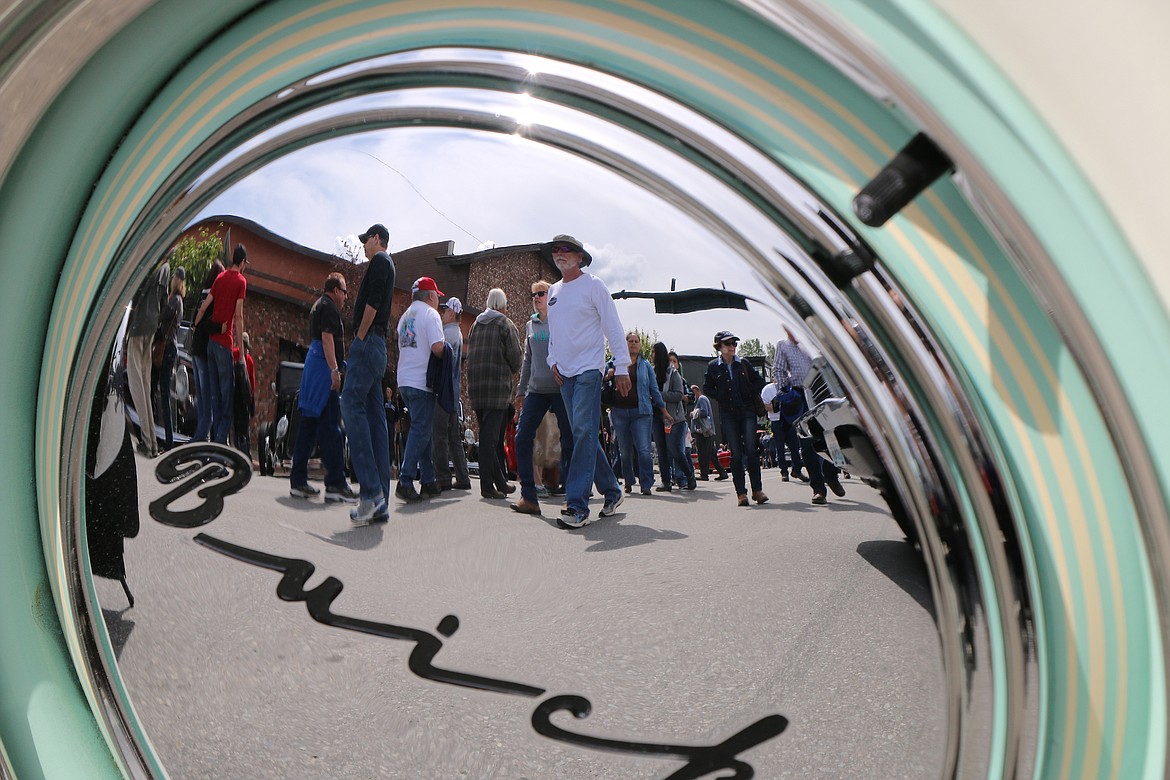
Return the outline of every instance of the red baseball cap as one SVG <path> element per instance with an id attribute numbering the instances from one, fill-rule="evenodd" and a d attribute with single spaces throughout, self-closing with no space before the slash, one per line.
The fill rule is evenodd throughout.
<path id="1" fill-rule="evenodd" d="M 439 290 L 436 283 L 433 278 L 424 276 L 417 279 L 412 286 L 412 293 L 422 290 L 428 290 L 436 292 L 440 296 L 445 296 L 445 293 Z"/>

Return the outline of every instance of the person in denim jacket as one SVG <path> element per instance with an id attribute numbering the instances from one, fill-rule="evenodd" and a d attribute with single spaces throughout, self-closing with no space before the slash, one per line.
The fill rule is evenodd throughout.
<path id="1" fill-rule="evenodd" d="M 720 354 L 708 364 L 702 392 L 719 402 L 721 422 L 731 450 L 731 471 L 739 506 L 745 507 L 750 505 L 745 482 L 745 469 L 751 484 L 752 498 L 761 505 L 769 499 L 762 489 L 762 480 L 756 434 L 758 417 L 755 404 L 760 401 L 759 394 L 765 383 L 751 364 L 736 354 L 739 338 L 727 330 L 716 333 L 713 344 Z"/>
<path id="2" fill-rule="evenodd" d="M 611 416 L 618 442 L 626 493 L 632 493 L 636 470 L 642 495 L 650 495 L 654 481 L 653 462 L 650 449 L 653 410 L 658 409 L 666 419 L 673 420 L 666 408 L 651 365 L 641 354 L 641 338 L 636 332 L 631 331 L 626 336 L 631 366 L 630 373 L 631 391 L 626 397 L 616 393 L 611 406 Z M 614 375 L 613 360 L 607 366 L 606 377 L 607 381 Z"/>

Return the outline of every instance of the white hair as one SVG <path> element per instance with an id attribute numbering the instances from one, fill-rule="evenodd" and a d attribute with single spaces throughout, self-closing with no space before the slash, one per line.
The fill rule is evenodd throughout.
<path id="1" fill-rule="evenodd" d="M 492 288 L 487 295 L 485 303 L 485 308 L 492 310 L 501 311 L 507 307 L 507 297 L 503 290 L 499 288 Z"/>

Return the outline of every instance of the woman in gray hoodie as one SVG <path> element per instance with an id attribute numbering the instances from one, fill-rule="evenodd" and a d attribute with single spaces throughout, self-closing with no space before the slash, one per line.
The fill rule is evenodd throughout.
<path id="1" fill-rule="evenodd" d="M 657 413 L 654 419 L 654 436 L 658 453 L 659 467 L 662 483 L 654 490 L 671 492 L 675 473 L 684 478 L 684 489 L 693 490 L 697 487 L 692 469 L 688 477 L 685 470 L 680 473 L 679 466 L 687 461 L 684 448 L 686 429 L 686 417 L 683 403 L 686 387 L 680 373 L 669 361 L 668 349 L 663 342 L 655 342 L 652 347 L 653 367 L 665 406 L 670 416 L 670 421 Z"/>
<path id="2" fill-rule="evenodd" d="M 541 280 L 532 284 L 531 291 L 534 312 L 526 324 L 525 348 L 516 398 L 522 402 L 515 440 L 518 473 L 521 486 L 521 499 L 511 505 L 513 510 L 525 514 L 541 515 L 535 484 L 533 464 L 533 448 L 536 430 L 550 409 L 556 416 L 560 435 L 561 453 L 561 479 L 563 483 L 571 456 L 573 439 L 569 420 L 558 384 L 548 363 L 549 329 L 547 319 L 547 292 L 550 287 L 548 282 Z M 563 489 L 553 488 L 553 495 L 563 494 Z"/>

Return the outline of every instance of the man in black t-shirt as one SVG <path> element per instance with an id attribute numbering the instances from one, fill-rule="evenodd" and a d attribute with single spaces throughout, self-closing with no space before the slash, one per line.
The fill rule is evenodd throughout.
<path id="1" fill-rule="evenodd" d="M 310 314 L 310 346 L 305 361 L 298 404 L 301 411 L 301 420 L 293 453 L 290 480 L 290 494 L 295 497 L 310 498 L 320 492 L 307 482 L 307 463 L 314 445 L 319 443 L 322 463 L 325 469 L 326 502 L 358 503 L 358 497 L 346 481 L 344 466 L 344 444 L 339 425 L 339 392 L 344 361 L 343 328 L 340 311 L 348 294 L 347 282 L 340 273 L 331 273 L 326 279 L 323 296 L 313 305 Z"/>
<path id="2" fill-rule="evenodd" d="M 388 502 L 390 477 L 388 431 L 383 403 L 382 378 L 387 366 L 386 338 L 395 281 L 395 266 L 387 251 L 389 235 L 384 225 L 376 224 L 359 236 L 369 263 L 354 304 L 354 337 L 351 344 L 345 384 L 341 397 L 341 409 L 349 439 L 351 461 L 360 486 L 360 504 L 350 512 L 351 524 L 358 526 L 389 518 Z"/>

